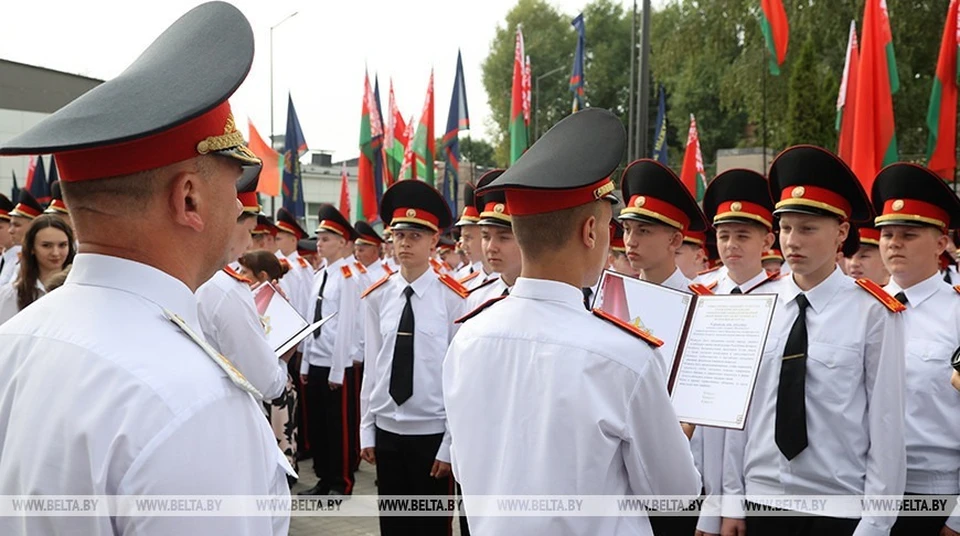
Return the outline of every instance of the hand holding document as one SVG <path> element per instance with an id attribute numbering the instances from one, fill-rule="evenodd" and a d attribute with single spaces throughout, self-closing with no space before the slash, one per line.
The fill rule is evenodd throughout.
<path id="1" fill-rule="evenodd" d="M 308 323 L 271 283 L 267 282 L 253 289 L 255 304 L 266 334 L 268 342 L 275 350 L 276 355 L 280 357 L 309 335 L 318 329 L 337 313 L 332 314 L 312 324 Z"/>
<path id="2" fill-rule="evenodd" d="M 670 395 L 678 418 L 682 421 L 700 425 L 739 429 L 743 428 L 777 299 L 776 295 L 761 295 L 697 296 L 607 271 L 601 280 L 595 306 L 649 333 L 663 341 L 664 345 L 659 349 Z"/>

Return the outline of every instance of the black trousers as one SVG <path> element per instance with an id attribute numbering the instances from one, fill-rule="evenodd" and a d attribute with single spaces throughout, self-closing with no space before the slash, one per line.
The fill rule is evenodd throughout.
<path id="1" fill-rule="evenodd" d="M 853 534 L 861 519 L 834 518 L 796 512 L 796 516 L 765 516 L 761 511 L 756 512 L 748 512 L 746 519 L 746 530 L 748 535 L 806 536 L 848 536 Z M 763 506 L 757 505 L 755 510 L 761 510 Z"/>
<path id="2" fill-rule="evenodd" d="M 360 401 L 360 394 L 362 386 L 363 372 L 363 362 L 354 362 L 353 369 L 354 380 L 352 386 L 351 406 L 350 410 L 353 417 L 350 422 L 354 448 L 351 449 L 351 468 L 355 473 L 359 468 L 360 461 L 359 452 L 359 427 L 362 416 L 359 411 Z"/>
<path id="3" fill-rule="evenodd" d="M 429 476 L 444 434 L 418 435 L 398 435 L 377 428 L 375 443 L 376 468 L 379 494 L 383 496 L 415 495 L 426 496 L 443 496 L 445 500 L 453 494 L 453 480 L 450 476 L 439 479 Z M 402 516 L 389 516 L 381 514 L 379 520 L 381 536 L 446 536 L 452 533 L 452 516 L 426 516 L 422 517 Z"/>
<path id="4" fill-rule="evenodd" d="M 695 533 L 698 520 L 698 517 L 694 515 L 685 516 L 669 515 L 656 515 L 656 513 L 650 512 L 649 519 L 654 536 L 690 536 Z M 702 489 L 701 495 L 702 497 L 704 492 Z"/>
<path id="5" fill-rule="evenodd" d="M 300 367 L 302 359 L 302 354 L 297 350 L 288 362 L 288 372 L 293 379 L 294 389 L 296 392 L 296 397 L 295 424 L 298 431 L 297 440 L 297 456 L 298 460 L 303 460 L 311 457 L 310 441 L 309 436 L 309 427 L 306 403 L 306 390 L 300 381 Z"/>
<path id="6" fill-rule="evenodd" d="M 306 390 L 307 400 L 308 430 L 315 471 L 320 485 L 332 491 L 347 494 L 352 494 L 354 478 L 350 461 L 350 454 L 353 443 L 349 428 L 350 416 L 349 409 L 353 378 L 352 367 L 345 371 L 343 384 L 339 389 L 331 390 L 328 383 L 330 367 L 319 367 L 310 365 Z"/>
<path id="7" fill-rule="evenodd" d="M 891 536 L 938 536 L 948 517 L 947 515 L 937 516 L 910 516 L 900 515 L 890 533 Z M 925 495 L 919 494 L 905 493 L 905 498 L 914 497 L 922 497 Z M 948 514 L 956 503 L 951 501 L 946 505 Z"/>

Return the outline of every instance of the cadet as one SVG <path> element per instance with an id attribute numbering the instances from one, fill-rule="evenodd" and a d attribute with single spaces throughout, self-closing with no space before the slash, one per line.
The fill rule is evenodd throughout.
<path id="1" fill-rule="evenodd" d="M 566 117 L 541 137 L 516 163 L 477 194 L 502 189 L 523 259 L 522 271 L 509 295 L 469 314 L 446 355 L 443 376 L 455 473 L 464 491 L 472 535 L 531 534 L 651 534 L 646 517 L 483 517 L 469 497 L 481 495 L 698 495 L 701 486 L 686 439 L 669 400 L 656 352 L 640 330 L 598 311 L 588 312 L 583 307 L 581 289 L 598 280 L 607 257 L 615 186 L 609 178 L 619 164 L 625 148 L 625 129 L 613 113 L 592 107 Z"/>
<path id="2" fill-rule="evenodd" d="M 454 224 L 460 231 L 460 244 L 468 259 L 468 264 L 455 272 L 454 277 L 468 289 L 472 289 L 488 280 L 493 279 L 484 261 L 484 255 L 480 243 L 479 228 L 477 224 L 480 218 L 478 209 L 476 205 L 475 188 L 472 184 L 464 184 L 464 207 L 459 220 Z"/>
<path id="3" fill-rule="evenodd" d="M 492 191 L 476 197 L 480 218 L 478 225 L 481 235 L 481 246 L 486 262 L 498 276 L 487 281 L 470 291 L 466 306 L 467 310 L 472 310 L 490 299 L 507 295 L 520 274 L 521 266 L 520 251 L 512 231 L 512 221 L 503 191 Z M 504 170 L 494 170 L 485 174 L 478 182 L 478 188 L 482 188 L 500 176 Z"/>
<path id="4" fill-rule="evenodd" d="M 64 196 L 83 242 L 66 284 L 0 327 L 0 392 L 6 393 L 0 411 L 0 437 L 4 437 L 0 468 L 0 494 L 132 496 L 151 495 L 289 495 L 284 469 L 289 470 L 246 379 L 203 339 L 194 291 L 228 262 L 229 243 L 240 209 L 236 189 L 256 180 L 261 163 L 246 148 L 226 100 L 244 80 L 253 60 L 253 30 L 239 10 L 221 1 L 197 6 L 171 25 L 130 67 L 0 146 L 0 154 L 53 154 L 59 168 Z M 0 534 L 287 534 L 289 517 L 121 516 L 0 518 Z"/>
<path id="5" fill-rule="evenodd" d="M 854 279 L 866 278 L 882 286 L 889 284 L 890 275 L 885 266 L 879 249 L 880 231 L 872 225 L 865 224 L 857 228 L 859 243 L 858 249 L 850 258 L 846 259 L 847 267 L 847 274 Z"/>
<path id="6" fill-rule="evenodd" d="M 726 430 L 724 466 L 724 495 L 743 496 L 752 503 L 764 496 L 822 495 L 854 496 L 900 495 L 904 490 L 905 468 L 903 386 L 903 306 L 872 281 L 848 279 L 838 268 L 835 255 L 849 233 L 850 222 L 870 221 L 873 213 L 864 190 L 851 170 L 833 154 L 818 147 L 796 146 L 783 151 L 772 163 L 769 180 L 779 222 L 781 244 L 793 274 L 769 285 L 779 296 L 743 432 Z M 872 516 L 860 519 L 860 502 L 839 499 L 822 510 L 806 509 L 794 517 L 748 514 L 744 523 L 743 505 L 738 501 L 724 502 L 723 534 L 788 534 L 800 535 L 887 534 L 895 519 Z"/>
<path id="7" fill-rule="evenodd" d="M 290 265 L 290 272 L 280 281 L 290 302 L 302 316 L 309 319 L 308 310 L 312 296 L 310 296 L 310 289 L 313 284 L 314 274 L 308 262 L 301 257 L 298 252 L 298 241 L 309 235 L 300 225 L 294 215 L 282 207 L 278 210 L 276 226 L 278 230 L 276 241 L 278 249 L 276 253 L 278 257 L 286 259 Z"/>
<path id="8" fill-rule="evenodd" d="M 252 245 L 251 249 L 256 250 L 265 250 L 272 253 L 277 250 L 276 239 L 279 231 L 270 218 L 261 213 L 257 215 L 257 225 L 251 233 L 252 237 Z"/>
<path id="9" fill-rule="evenodd" d="M 877 216 L 880 254 L 893 279 L 884 289 L 907 307 L 903 315 L 907 337 L 905 374 L 906 392 L 906 495 L 957 495 L 960 491 L 960 397 L 945 380 L 951 370 L 951 357 L 960 344 L 960 297 L 957 290 L 944 282 L 939 272 L 938 258 L 951 243 L 947 229 L 960 227 L 960 202 L 950 188 L 933 172 L 913 164 L 899 163 L 887 167 L 878 174 L 873 185 L 872 197 Z M 951 516 L 899 516 L 891 535 L 953 535 L 960 531 L 960 513 L 956 508 Z"/>
<path id="10" fill-rule="evenodd" d="M 447 205 L 439 192 L 422 181 L 400 181 L 389 188 L 382 197 L 380 211 L 381 220 L 390 223 L 401 268 L 399 273 L 382 279 L 364 292 L 363 309 L 365 316 L 365 374 L 361 402 L 367 409 L 361 420 L 362 458 L 376 466 L 380 495 L 443 495 L 452 493 L 453 482 L 450 476 L 449 437 L 447 433 L 441 381 L 441 362 L 456 329 L 453 321 L 464 313 L 464 301 L 467 291 L 450 276 L 430 270 L 430 254 L 437 245 L 440 230 L 449 226 L 452 219 Z M 446 534 L 450 524 L 449 517 L 388 517 L 380 515 L 380 529 L 383 536 Z"/>
<path id="11" fill-rule="evenodd" d="M 19 193 L 19 201 L 9 213 L 10 217 L 10 232 L 14 245 L 9 250 L 5 250 L 4 257 L 11 261 L 4 263 L 3 272 L 0 272 L 0 285 L 5 285 L 14 281 L 19 273 L 20 269 L 19 255 L 21 251 L 24 236 L 31 222 L 37 217 L 42 214 L 44 209 L 36 199 L 25 189 L 21 189 Z"/>
<path id="12" fill-rule="evenodd" d="M 0 280 L 2 280 L 7 263 L 14 264 L 17 260 L 17 254 L 20 248 L 14 248 L 15 243 L 11 230 L 11 212 L 14 208 L 14 204 L 4 195 L 0 193 Z"/>

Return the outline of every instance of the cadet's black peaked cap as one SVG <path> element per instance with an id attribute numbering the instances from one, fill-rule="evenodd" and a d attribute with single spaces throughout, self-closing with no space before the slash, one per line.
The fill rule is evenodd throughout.
<path id="1" fill-rule="evenodd" d="M 355 221 L 354 228 L 360 237 L 356 239 L 357 242 L 375 246 L 382 244 L 384 240 L 368 222 L 361 220 Z"/>
<path id="2" fill-rule="evenodd" d="M 775 215 L 792 212 L 835 217 L 855 223 L 868 222 L 873 218 L 873 213 L 866 193 L 855 175 L 841 159 L 826 149 L 809 145 L 798 145 L 784 150 L 774 159 L 769 172 L 770 193 L 775 202 Z"/>
<path id="3" fill-rule="evenodd" d="M 554 212 L 586 204 L 601 199 L 618 202 L 614 194 L 615 187 L 610 177 L 620 163 L 624 153 L 626 136 L 622 123 L 612 112 L 598 108 L 588 108 L 566 117 L 556 124 L 535 143 L 508 169 L 495 180 L 477 190 L 477 195 L 484 195 L 487 191 L 506 190 L 506 206 L 512 215 L 517 216 Z"/>
<path id="4" fill-rule="evenodd" d="M 960 227 L 960 201 L 957 196 L 938 175 L 926 168 L 911 163 L 894 163 L 879 171 L 872 188 L 872 197 L 875 210 L 878 215 L 875 220 L 876 226 L 897 225 L 932 226 L 945 231 Z"/>
<path id="5" fill-rule="evenodd" d="M 318 210 L 318 217 L 319 221 L 318 225 L 317 232 L 332 232 L 342 237 L 347 240 L 356 240 L 360 236 L 342 213 L 330 203 L 322 203 Z"/>
<path id="6" fill-rule="evenodd" d="M 479 214 L 479 225 L 495 225 L 508 228 L 512 228 L 512 218 L 506 202 L 506 195 L 504 190 L 495 190 L 493 191 L 481 192 L 476 198 L 476 209 Z M 486 173 L 479 179 L 477 187 L 481 188 L 495 180 L 504 173 L 504 169 L 495 169 Z"/>
<path id="7" fill-rule="evenodd" d="M 624 201 L 624 207 L 620 213 L 619 219 L 666 225 L 681 231 L 704 232 L 709 226 L 704 215 L 688 190 L 672 170 L 657 161 L 649 159 L 641 159 L 633 162 L 624 170 L 621 180 L 621 189 Z"/>
<path id="8" fill-rule="evenodd" d="M 381 200 L 379 216 L 383 222 L 389 222 L 389 226 L 392 231 L 407 229 L 423 229 L 439 232 L 451 226 L 452 218 L 450 210 L 446 202 L 437 190 L 423 181 L 413 180 L 402 180 L 397 182 L 385 191 Z"/>
<path id="9" fill-rule="evenodd" d="M 71 182 L 125 175 L 157 168 L 205 154 L 219 154 L 235 159 L 243 168 L 241 183 L 257 180 L 261 162 L 245 146 L 242 135 L 236 128 L 227 100 L 244 80 L 252 64 L 254 41 L 250 24 L 238 9 L 227 3 L 218 1 L 201 4 L 178 19 L 143 52 L 138 59 L 118 76 L 94 88 L 46 118 L 29 130 L 0 145 L 0 155 L 54 153 L 62 181 Z"/>
<path id="10" fill-rule="evenodd" d="M 741 169 L 731 169 L 716 176 L 707 187 L 703 201 L 703 209 L 708 221 L 715 225 L 728 222 L 760 224 L 769 230 L 773 229 L 773 220 L 774 202 L 770 196 L 768 181 L 764 176 L 751 170 Z"/>

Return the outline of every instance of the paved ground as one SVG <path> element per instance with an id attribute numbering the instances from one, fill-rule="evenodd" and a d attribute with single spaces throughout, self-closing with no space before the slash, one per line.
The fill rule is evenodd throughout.
<path id="1" fill-rule="evenodd" d="M 289 536 L 379 536 L 378 518 L 374 517 L 291 517 Z M 375 479 L 375 468 L 365 462 L 361 462 L 360 470 L 356 474 L 356 480 L 354 488 L 354 495 L 371 495 L 376 494 Z M 299 465 L 299 481 L 292 489 L 293 494 L 313 487 L 317 480 L 313 472 L 311 460 L 302 460 Z M 455 522 L 454 535 L 461 534 Z"/>

